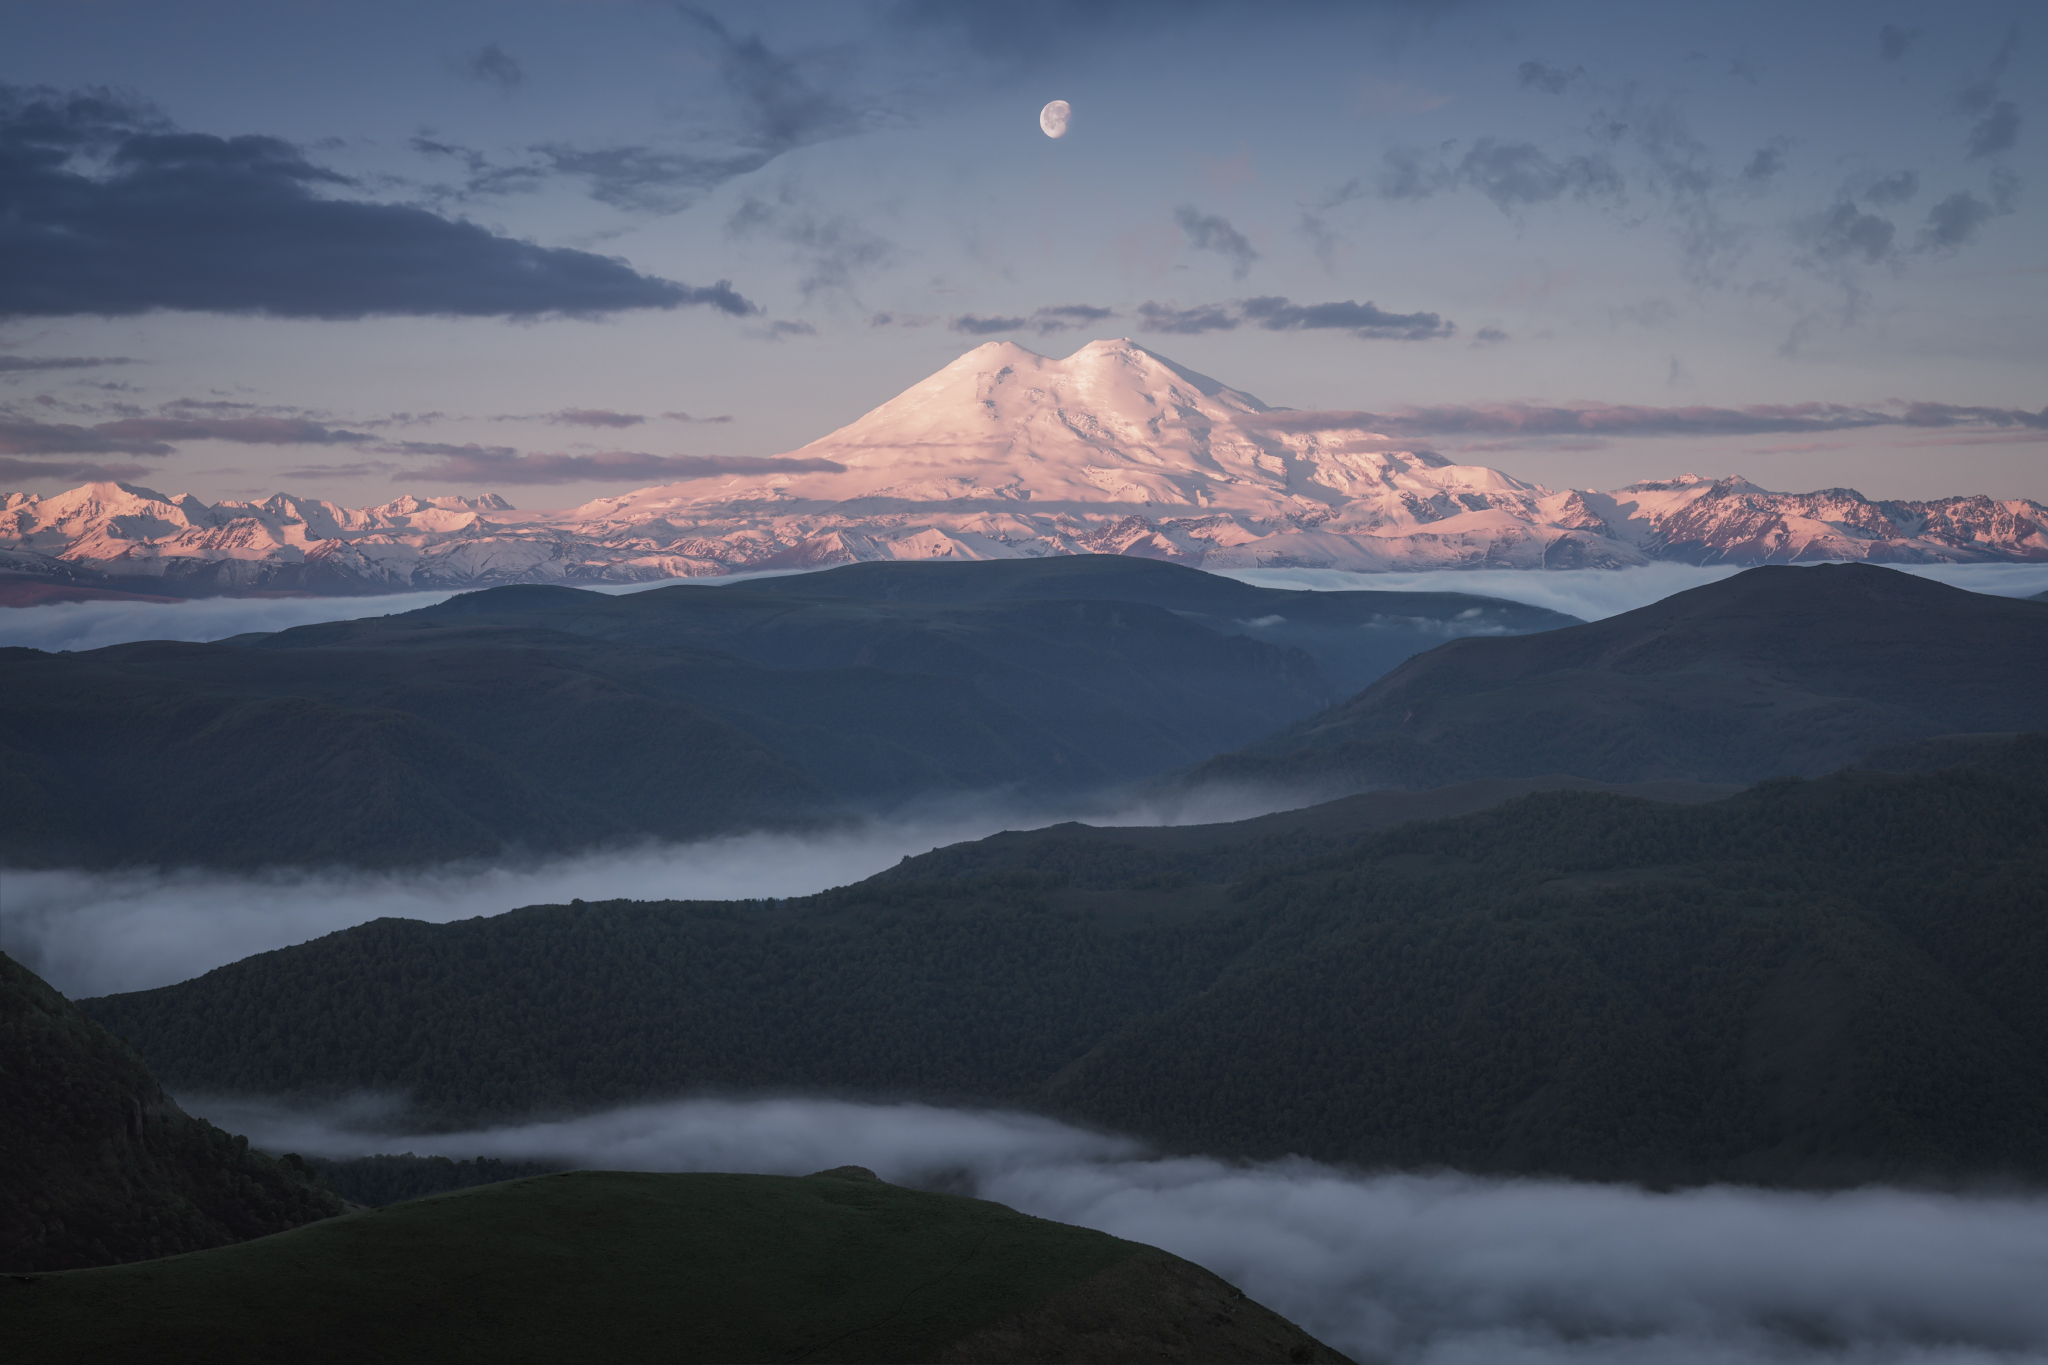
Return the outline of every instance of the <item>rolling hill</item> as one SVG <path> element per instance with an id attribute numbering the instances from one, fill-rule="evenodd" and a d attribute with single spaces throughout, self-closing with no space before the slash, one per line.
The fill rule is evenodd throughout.
<path id="1" fill-rule="evenodd" d="M 1036 563 L 889 566 L 887 583 L 846 570 L 733 587 L 679 586 L 620 597 L 547 585 L 501 587 L 402 615 L 321 624 L 213 644 L 146 642 L 74 654 L 0 649 L 0 769 L 21 796 L 0 814 L 0 856 L 15 864 L 401 865 L 828 820 L 938 795 L 997 792 L 1018 803 L 1076 800 L 1201 761 L 1323 708 L 1347 687 L 1452 634 L 1552 628 L 1571 617 L 1461 594 L 1313 593 L 1258 589 L 1184 567 L 1087 556 L 1046 575 Z"/>
<path id="2" fill-rule="evenodd" d="M 1777 775 L 1818 776 L 1880 746 L 1957 732 L 2010 732 L 2048 727 L 2048 610 L 2033 602 L 1972 593 L 1870 564 L 1758 568 L 1608 619 L 1521 639 L 1465 639 L 1416 657 L 1350 699 L 1256 744 L 1202 765 L 1193 780 L 1315 786 L 1344 790 L 1375 785 L 1415 786 L 1557 772 L 1623 783 L 1664 778 L 1746 783 Z"/>
<path id="3" fill-rule="evenodd" d="M 784 902 L 571 904 L 443 925 L 385 919 L 224 967 L 177 986 L 84 1002 L 181 1091 L 328 1098 L 359 1090 L 410 1093 L 413 1124 L 463 1125 L 701 1092 L 794 1091 L 1010 1104 L 1132 1132 L 1179 1151 L 1670 1183 L 1721 1179 L 1826 1186 L 1875 1179 L 2048 1177 L 2048 1015 L 2037 987 L 2048 968 L 2039 886 L 2048 872 L 2048 737 L 1922 745 L 1897 767 L 1962 758 L 1966 766 L 1774 781 L 1720 800 L 1697 788 L 1656 788 L 1663 801 L 1602 789 L 1517 792 L 1509 782 L 1419 797 L 1413 814 L 1475 813 L 1401 824 L 1397 793 L 1201 830 L 1046 829 L 936 851 L 855 886 Z"/>

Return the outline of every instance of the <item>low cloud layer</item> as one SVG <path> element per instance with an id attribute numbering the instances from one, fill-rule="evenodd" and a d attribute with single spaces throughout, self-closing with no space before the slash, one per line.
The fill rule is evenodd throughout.
<path id="1" fill-rule="evenodd" d="M 1559 611 L 1591 622 L 1642 607 L 1674 594 L 1726 578 L 1744 570 L 1735 566 L 1697 566 L 1674 563 L 1657 563 L 1618 570 L 1535 571 L 1506 569 L 1438 570 L 1361 574 L 1325 569 L 1259 569 L 1218 571 L 1229 577 L 1263 587 L 1324 591 L 1368 589 L 1384 591 L 1459 592 L 1511 600 Z M 1970 591 L 2022 598 L 2048 589 L 2048 565 L 1997 564 L 1893 565 L 1886 566 Z"/>
<path id="2" fill-rule="evenodd" d="M 1147 300 L 1134 311 L 1143 331 L 1171 335 L 1190 335 L 1248 326 L 1270 331 L 1339 331 L 1362 340 L 1428 341 L 1454 336 L 1457 326 L 1434 312 L 1396 313 L 1382 309 L 1375 302 L 1346 300 L 1301 305 L 1281 296 L 1262 296 L 1223 303 L 1198 305 L 1187 308 Z"/>
<path id="3" fill-rule="evenodd" d="M 437 923 L 494 915 L 527 905 L 622 899 L 745 899 L 799 896 L 862 880 L 910 856 L 1010 829 L 1032 829 L 1075 818 L 1108 825 L 1204 823 L 1240 819 L 1303 803 L 1265 790 L 1224 790 L 1160 797 L 1162 804 L 1077 806 L 1063 810 L 1023 809 L 1004 797 L 947 796 L 943 811 L 918 808 L 825 832 L 757 832 L 676 845 L 653 844 L 546 860 L 464 863 L 404 872 L 281 869 L 251 874 L 200 871 L 8 871 L 0 946 L 68 996 L 79 998 L 173 984 L 231 962 L 388 916 Z"/>
<path id="4" fill-rule="evenodd" d="M 1110 308 L 1084 304 L 1043 306 L 1028 315 L 991 315 L 965 314 L 954 317 L 949 324 L 950 329 L 967 335 L 982 336 L 1010 332 L 1029 331 L 1045 335 L 1088 327 L 1118 315 Z M 870 324 L 876 326 L 917 324 L 886 314 L 876 314 Z"/>
<path id="5" fill-rule="evenodd" d="M 331 197 L 353 185 L 347 177 L 307 160 L 298 148 L 271 136 L 224 137 L 180 131 L 149 106 L 115 93 L 0 86 L 0 199 L 10 210 L 0 221 L 0 316 L 132 315 L 165 309 L 336 319 L 382 315 L 539 316 L 702 305 L 739 317 L 759 311 L 726 281 L 697 287 L 642 274 L 617 259 L 580 250 L 536 246 L 422 208 Z"/>
<path id="6" fill-rule="evenodd" d="M 208 1097 L 183 1097 L 189 1108 L 271 1150 L 342 1157 L 387 1152 L 552 1160 L 598 1169 L 802 1174 L 843 1164 L 863 1164 L 896 1183 L 954 1190 L 1158 1246 L 1206 1266 L 1355 1359 L 1415 1365 L 1533 1365 L 1568 1362 L 1984 1365 L 2048 1360 L 2048 1298 L 2039 1293 L 2040 1268 L 2048 1262 L 2048 1201 L 2038 1196 L 1972 1197 L 1878 1188 L 1821 1196 L 1721 1187 L 1669 1194 L 1553 1181 L 1489 1181 L 1454 1175 L 1365 1175 L 1297 1160 L 1255 1164 L 1148 1157 L 1134 1141 L 1013 1113 L 796 1099 L 700 1100 L 629 1108 L 568 1120 L 432 1136 L 385 1129 L 391 1111 L 371 1103 L 314 1113 Z"/>
<path id="7" fill-rule="evenodd" d="M 474 482 L 514 485 L 549 485 L 595 481 L 666 483 L 707 477 L 809 472 L 844 472 L 845 466 L 829 459 L 739 456 L 661 455 L 627 451 L 587 453 L 523 453 L 513 448 L 422 442 L 403 442 L 377 448 L 380 452 L 409 457 L 432 457 L 435 463 L 392 471 L 393 481 Z"/>
<path id="8" fill-rule="evenodd" d="M 1384 412 L 1316 410 L 1266 412 L 1239 420 L 1278 430 L 1299 431 L 1362 428 L 1393 436 L 1511 435 L 1516 436 L 1715 436 L 1829 432 L 1890 427 L 1907 429 L 1980 428 L 2048 432 L 2048 411 L 1897 400 L 1868 406 L 1821 403 L 1774 404 L 1727 408 L 1705 406 L 1657 407 L 1590 402 L 1561 405 L 1506 403 L 1395 408 Z"/>

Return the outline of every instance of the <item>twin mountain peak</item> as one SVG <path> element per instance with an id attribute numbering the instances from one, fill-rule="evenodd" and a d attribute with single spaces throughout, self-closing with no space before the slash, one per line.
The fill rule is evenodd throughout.
<path id="1" fill-rule="evenodd" d="M 1488 467 L 1464 465 L 1370 429 L 1371 414 L 1278 409 L 1123 339 L 1093 341 L 1060 360 L 1003 341 L 981 345 L 860 419 L 780 459 L 551 511 L 517 512 L 503 498 L 406 497 L 365 510 L 287 495 L 218 505 L 121 483 L 90 484 L 49 498 L 14 493 L 0 510 L 0 570 L 77 584 L 187 593 L 262 590 L 365 592 L 478 587 L 511 582 L 625 582 L 890 559 L 994 559 L 1109 552 L 1173 559 L 1209 568 L 1310 567 L 1364 572 L 1450 568 L 1620 568 L 1657 561 L 1743 564 L 1836 560 L 1981 562 L 2048 559 L 2048 506 L 1965 496 L 1928 502 L 1874 502 L 1851 490 L 1774 494 L 1744 480 L 1685 476 L 1607 491 L 1551 490 Z"/>

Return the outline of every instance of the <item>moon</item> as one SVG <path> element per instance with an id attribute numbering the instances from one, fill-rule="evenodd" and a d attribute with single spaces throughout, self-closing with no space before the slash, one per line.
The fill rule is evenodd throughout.
<path id="1" fill-rule="evenodd" d="M 1066 100 L 1055 100 L 1044 106 L 1039 116 L 1039 125 L 1047 137 L 1055 139 L 1063 137 L 1068 129 L 1071 113 L 1071 106 Z"/>

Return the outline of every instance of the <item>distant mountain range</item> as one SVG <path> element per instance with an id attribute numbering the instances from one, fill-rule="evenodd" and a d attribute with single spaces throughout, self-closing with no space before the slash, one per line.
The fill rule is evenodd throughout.
<path id="1" fill-rule="evenodd" d="M 1603 492 L 1547 489 L 1491 468 L 1463 465 L 1361 426 L 1366 415 L 1280 410 L 1125 340 L 1098 340 L 1057 361 L 1005 342 L 982 345 L 858 420 L 790 454 L 781 472 L 710 476 L 550 511 L 518 512 L 499 497 L 400 499 L 365 510 L 281 494 L 262 502 L 210 503 L 120 483 L 91 484 L 48 498 L 12 493 L 0 510 L 0 585 L 179 594 L 266 591 L 348 594 L 533 582 L 627 582 L 877 560 L 1006 559 L 1102 552 L 1175 559 L 1206 568 L 1323 567 L 1347 570 L 1623 567 L 1657 561 L 1746 565 L 1831 560 L 1907 563 L 2048 560 L 2048 506 L 1968 495 L 1927 501 L 1873 501 L 1850 489 L 1773 493 L 1741 479 L 1686 476 Z"/>

